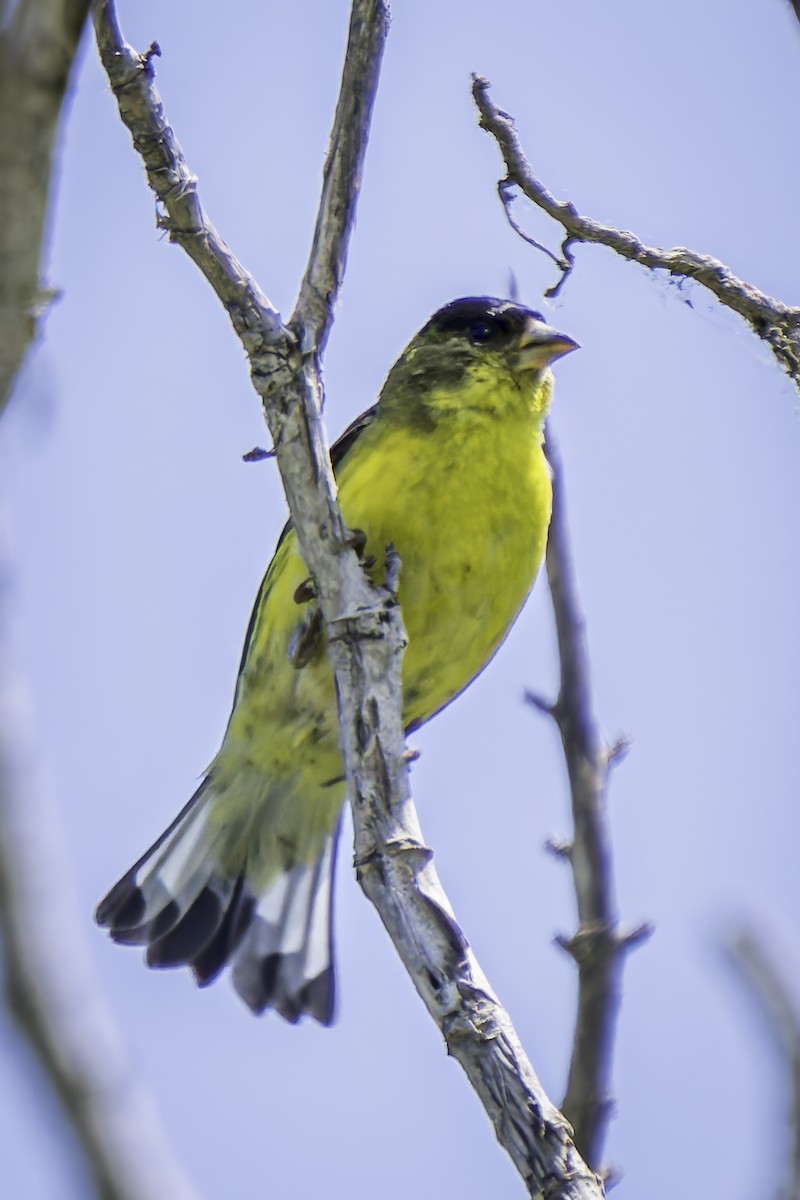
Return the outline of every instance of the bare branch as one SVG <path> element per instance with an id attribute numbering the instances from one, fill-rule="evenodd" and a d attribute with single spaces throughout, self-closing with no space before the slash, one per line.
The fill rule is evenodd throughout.
<path id="1" fill-rule="evenodd" d="M 69 894 L 71 889 L 57 813 L 40 786 L 35 767 L 38 758 L 31 727 L 30 706 L 22 684 L 12 676 L 9 660 L 8 599 L 6 545 L 0 543 L 0 576 L 3 580 L 0 617 L 0 916 L 5 994 L 9 1012 L 37 1058 L 84 1153 L 99 1198 L 113 1200 L 193 1200 L 196 1193 L 171 1154 L 150 1098 L 134 1083 L 116 1031 L 98 996 Z"/>
<path id="2" fill-rule="evenodd" d="M 353 795 L 356 832 L 356 865 L 360 884 L 376 908 L 425 1005 L 441 1031 L 450 1054 L 461 1064 L 495 1128 L 496 1136 L 513 1161 L 532 1197 L 559 1197 L 565 1200 L 587 1200 L 604 1196 L 602 1183 L 580 1158 L 566 1121 L 547 1097 L 523 1049 L 509 1017 L 491 989 L 461 931 L 433 867 L 431 851 L 425 846 L 411 799 L 398 788 L 389 805 L 374 786 L 371 795 Z M 378 773 L 384 766 L 379 747 L 375 745 L 374 761 Z"/>
<path id="3" fill-rule="evenodd" d="M 112 1 L 93 3 L 93 19 L 100 56 L 119 106 L 120 115 L 146 168 L 148 181 L 160 205 L 159 225 L 189 254 L 221 300 L 251 360 L 253 371 L 259 367 L 257 356 L 262 343 L 280 346 L 286 337 L 277 312 L 219 236 L 200 203 L 195 176 L 190 172 L 179 144 L 164 115 L 162 104 L 154 85 L 154 59 L 161 53 L 156 42 L 141 56 L 124 40 Z M 291 345 L 283 350 L 288 356 Z"/>
<path id="4" fill-rule="evenodd" d="M 89 6 L 89 0 L 25 0 L 4 15 L 0 25 L 0 239 L 0 414 L 7 403 L 13 384 L 44 315 L 56 295 L 42 280 L 40 274 L 50 193 L 55 141 L 73 62 Z"/>
<path id="5" fill-rule="evenodd" d="M 576 892 L 579 926 L 572 938 L 558 938 L 559 944 L 572 955 L 578 966 L 579 990 L 577 1020 L 567 1089 L 562 1108 L 575 1129 L 575 1141 L 586 1160 L 597 1170 L 613 1105 L 610 1092 L 611 1062 L 625 951 L 649 934 L 646 926 L 625 935 L 619 928 L 614 885 L 610 832 L 605 811 L 606 788 L 610 764 L 623 753 L 624 742 L 608 747 L 604 744 L 593 709 L 589 657 L 569 549 L 562 466 L 550 424 L 546 434 L 546 450 L 553 477 L 553 511 L 548 540 L 546 565 L 557 630 L 561 675 L 559 696 L 552 706 L 531 694 L 528 701 L 553 717 L 561 735 L 570 783 L 574 832 L 572 844 L 551 847 L 557 855 L 570 861 Z"/>
<path id="6" fill-rule="evenodd" d="M 489 80 L 474 75 L 472 93 L 480 114 L 480 125 L 495 138 L 504 160 L 507 175 L 498 187 L 508 215 L 509 190 L 516 187 L 564 228 L 566 236 L 562 245 L 562 278 L 546 295 L 555 296 L 575 265 L 571 248 L 574 243 L 591 242 L 603 244 L 625 258 L 652 269 L 659 269 L 694 280 L 708 289 L 718 301 L 744 318 L 757 336 L 768 344 L 778 362 L 800 390 L 800 307 L 788 306 L 764 293 L 753 285 L 736 277 L 725 264 L 714 258 L 685 248 L 667 250 L 646 246 L 632 232 L 608 226 L 579 214 L 571 202 L 557 200 L 535 174 L 521 146 L 512 117 L 497 107 L 489 96 Z"/>
<path id="7" fill-rule="evenodd" d="M 731 959 L 749 985 L 767 1020 L 771 1032 L 788 1066 L 791 1094 L 789 1115 L 790 1147 L 785 1179 L 779 1193 L 780 1200 L 800 1200 L 800 994 L 791 985 L 776 957 L 769 953 L 762 942 L 751 930 L 742 929 L 732 941 L 729 948 Z"/>
<path id="8" fill-rule="evenodd" d="M 377 90 L 383 48 L 388 31 L 388 10 L 384 5 L 358 0 L 352 6 L 348 46 L 323 178 L 323 186 L 310 256 L 290 326 L 302 330 L 301 347 L 303 352 L 323 352 L 332 323 L 334 303 L 343 282 L 348 244 L 361 183 L 371 115 Z"/>
<path id="9" fill-rule="evenodd" d="M 386 9 L 378 0 L 354 0 L 349 42 L 320 213 L 307 272 L 291 327 L 286 329 L 256 284 L 229 252 L 202 213 L 195 182 L 166 121 L 153 81 L 152 55 L 137 55 L 123 40 L 109 0 L 96 0 L 94 11 L 98 45 L 124 120 L 147 166 L 149 180 L 163 206 L 170 237 L 184 245 L 220 294 L 249 356 L 254 385 L 263 402 L 300 545 L 321 601 L 336 678 L 342 743 L 356 832 L 356 864 L 362 887 L 375 904 L 419 992 L 442 1031 L 450 1051 L 461 1062 L 531 1195 L 586 1200 L 603 1196 L 602 1184 L 579 1159 L 565 1121 L 549 1102 L 525 1056 L 508 1017 L 491 992 L 453 918 L 424 844 L 409 793 L 400 703 L 400 670 L 404 635 L 390 577 L 384 589 L 372 590 L 357 560 L 337 509 L 322 427 L 318 351 L 327 336 L 345 259 L 385 32 Z"/>

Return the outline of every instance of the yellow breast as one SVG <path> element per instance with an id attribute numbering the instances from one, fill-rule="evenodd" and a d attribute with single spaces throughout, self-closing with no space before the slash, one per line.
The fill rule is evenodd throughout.
<path id="1" fill-rule="evenodd" d="M 340 473 L 340 502 L 346 523 L 367 533 L 367 553 L 375 554 L 381 569 L 386 545 L 391 542 L 401 557 L 400 600 L 408 637 L 404 668 L 404 717 L 408 729 L 421 724 L 455 697 L 480 672 L 499 647 L 529 593 L 543 557 L 551 506 L 550 474 L 542 449 L 539 427 L 526 405 L 498 420 L 496 413 L 465 410 L 459 419 L 442 421 L 431 428 L 398 427 L 388 430 L 369 430 Z M 378 454 L 370 443 L 380 439 Z"/>

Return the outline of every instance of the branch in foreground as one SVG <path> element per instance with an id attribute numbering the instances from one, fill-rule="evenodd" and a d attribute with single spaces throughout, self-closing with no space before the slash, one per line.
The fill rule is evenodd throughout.
<path id="1" fill-rule="evenodd" d="M 731 959 L 749 985 L 764 1014 L 789 1070 L 791 1096 L 789 1113 L 790 1147 L 785 1180 L 779 1192 L 781 1200 L 800 1200 L 800 999 L 795 989 L 791 987 L 778 962 L 751 930 L 742 929 L 729 946 Z"/>
<path id="2" fill-rule="evenodd" d="M 98 1194 L 108 1200 L 162 1200 L 164 1195 L 189 1200 L 195 1195 L 167 1145 L 149 1097 L 133 1083 L 115 1030 L 92 979 L 76 918 L 64 898 L 69 889 L 58 815 L 39 787 L 27 693 L 11 672 L 8 597 L 11 570 L 4 529 L 0 528 L 0 926 L 5 999 L 9 1015 L 36 1058 L 82 1151 Z M 39 282 L 56 135 L 76 50 L 89 7 L 88 0 L 23 0 L 12 9 L 0 6 L 0 369 L 0 410 L 2 414 L 42 313 L 52 295 Z"/>
<path id="3" fill-rule="evenodd" d="M 764 293 L 753 285 L 736 277 L 725 264 L 714 258 L 685 248 L 666 250 L 645 245 L 633 233 L 602 224 L 579 214 L 571 202 L 557 200 L 535 174 L 521 146 L 513 119 L 495 105 L 489 94 L 490 82 L 474 75 L 472 91 L 480 116 L 480 126 L 495 138 L 505 163 L 507 175 L 498 185 L 500 197 L 508 215 L 512 188 L 517 187 L 535 204 L 563 226 L 566 234 L 562 247 L 561 280 L 545 294 L 552 297 L 559 292 L 574 266 L 572 244 L 582 242 L 593 242 L 605 245 L 626 259 L 652 269 L 659 269 L 694 280 L 708 289 L 719 302 L 744 318 L 757 336 L 769 345 L 776 359 L 800 392 L 800 307 L 788 306 Z"/>
<path id="4" fill-rule="evenodd" d="M 24 0 L 8 9 L 0 5 L 0 265 L 0 414 L 10 396 L 11 388 L 37 330 L 38 323 L 55 295 L 41 283 L 40 274 L 56 135 L 73 62 L 89 7 L 89 0 Z"/>
<path id="5" fill-rule="evenodd" d="M 149 1097 L 131 1079 L 118 1036 L 91 975 L 77 919 L 65 897 L 70 891 L 57 811 L 47 801 L 35 775 L 36 754 L 26 693 L 10 672 L 7 595 L 3 593 L 0 634 L 0 928 L 2 935 L 4 985 L 8 1010 L 36 1056 L 83 1151 L 99 1198 L 112 1200 L 193 1200 L 195 1192 L 171 1153 Z M 6 594 L 9 565 L 0 545 L 0 574 Z"/>
<path id="6" fill-rule="evenodd" d="M 574 832 L 572 844 L 556 848 L 571 864 L 577 900 L 579 928 L 571 938 L 559 938 L 559 944 L 571 954 L 578 966 L 579 992 L 577 1017 L 567 1091 L 561 1108 L 574 1127 L 576 1144 L 588 1162 L 597 1170 L 613 1106 L 610 1090 L 611 1065 L 616 1021 L 620 1002 L 622 969 L 626 951 L 650 933 L 646 926 L 629 933 L 620 933 L 615 895 L 610 833 L 605 807 L 609 768 L 627 749 L 624 742 L 608 747 L 604 744 L 593 709 L 589 658 L 568 541 L 562 464 L 549 422 L 545 446 L 553 477 L 553 509 L 546 556 L 547 572 L 557 631 L 561 676 L 559 696 L 552 705 L 528 693 L 529 702 L 555 719 L 562 740 L 570 784 Z"/>
<path id="7" fill-rule="evenodd" d="M 602 1185 L 579 1158 L 564 1119 L 550 1103 L 525 1056 L 508 1017 L 491 992 L 453 918 L 423 842 L 408 789 L 401 716 L 400 665 L 404 637 L 399 612 L 388 589 L 372 590 L 352 550 L 336 504 L 320 415 L 321 388 L 317 348 L 324 345 L 345 258 L 386 25 L 386 10 L 377 0 L 354 0 L 348 48 L 319 219 L 306 280 L 289 329 L 221 240 L 202 211 L 195 182 L 166 119 L 153 82 L 152 51 L 142 57 L 124 42 L 110 0 L 96 0 L 94 11 L 98 46 L 124 120 L 146 164 L 148 179 L 164 209 L 163 227 L 188 251 L 222 299 L 249 357 L 254 386 L 262 399 L 303 555 L 317 587 L 336 677 L 342 744 L 356 832 L 356 862 L 362 887 L 375 904 L 421 996 L 440 1027 L 452 1054 L 461 1062 L 532 1196 L 595 1200 L 603 1195 Z"/>

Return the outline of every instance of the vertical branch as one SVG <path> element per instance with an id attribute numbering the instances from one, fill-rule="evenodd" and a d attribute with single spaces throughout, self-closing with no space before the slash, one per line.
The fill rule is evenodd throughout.
<path id="1" fill-rule="evenodd" d="M 530 694 L 527 699 L 554 719 L 561 737 L 569 776 L 574 834 L 570 845 L 557 847 L 557 852 L 570 860 L 578 908 L 578 929 L 572 937 L 557 939 L 578 965 L 579 989 L 577 1018 L 567 1089 L 562 1108 L 575 1131 L 576 1143 L 587 1161 L 597 1170 L 612 1109 L 610 1082 L 614 1035 L 620 999 L 620 981 L 625 950 L 649 933 L 645 926 L 631 933 L 619 932 L 610 833 L 606 811 L 606 790 L 610 766 L 624 754 L 627 745 L 621 741 L 610 747 L 603 742 L 593 708 L 588 650 L 568 541 L 562 466 L 550 424 L 546 436 L 546 449 L 553 476 L 553 513 L 549 534 L 546 565 L 556 625 L 561 675 L 559 695 L 552 705 Z"/>
<path id="2" fill-rule="evenodd" d="M 347 50 L 323 177 L 323 185 L 309 260 L 300 288 L 297 304 L 290 325 L 301 331 L 301 349 L 322 354 L 332 324 L 333 308 L 343 281 L 349 240 L 360 190 L 369 131 L 389 22 L 388 8 L 374 0 L 353 0 Z"/>

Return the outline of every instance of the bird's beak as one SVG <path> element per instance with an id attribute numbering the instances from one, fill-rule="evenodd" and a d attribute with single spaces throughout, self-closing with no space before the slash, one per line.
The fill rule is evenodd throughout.
<path id="1" fill-rule="evenodd" d="M 523 370 L 541 370 L 559 358 L 579 348 L 579 344 L 573 339 L 541 321 L 530 317 L 518 342 L 518 367 Z"/>

